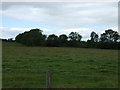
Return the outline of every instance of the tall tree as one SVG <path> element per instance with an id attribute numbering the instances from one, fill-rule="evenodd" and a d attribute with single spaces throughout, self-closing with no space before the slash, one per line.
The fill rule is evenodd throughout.
<path id="1" fill-rule="evenodd" d="M 79 33 L 75 32 L 71 32 L 69 35 L 70 40 L 73 41 L 81 41 L 82 37 Z"/>
<path id="2" fill-rule="evenodd" d="M 104 34 L 101 34 L 100 41 L 103 42 L 107 42 L 107 38 L 106 33 L 102 33 Z"/>
<path id="3" fill-rule="evenodd" d="M 39 46 L 43 45 L 44 41 L 45 41 L 46 35 L 44 35 L 42 34 L 42 30 L 38 29 L 31 29 L 31 30 L 23 33 L 16 36 L 15 41 L 18 42 L 19 42 L 26 45 L 31 46 Z"/>
<path id="4" fill-rule="evenodd" d="M 67 35 L 63 34 L 59 36 L 59 39 L 64 42 L 65 40 L 66 42 L 68 38 Z"/>
<path id="5" fill-rule="evenodd" d="M 71 32 L 68 37 L 69 37 L 70 41 L 69 39 L 69 46 L 75 47 L 79 47 L 80 46 L 80 42 L 82 37 L 79 33 L 75 32 Z"/>
<path id="6" fill-rule="evenodd" d="M 98 42 L 98 33 L 97 35 L 94 31 L 90 33 L 92 34 L 90 35 L 92 43 L 93 42 Z"/>
<path id="7" fill-rule="evenodd" d="M 119 33 L 115 31 L 113 37 L 114 42 L 118 42 L 116 41 L 120 39 L 120 35 L 118 34 Z"/>
<path id="8" fill-rule="evenodd" d="M 118 32 L 111 30 L 113 29 L 109 29 L 104 31 L 106 32 L 102 34 L 101 35 L 101 39 L 100 37 L 101 42 L 117 42 L 118 39 L 120 39 L 120 34 L 119 36 Z"/>
<path id="9" fill-rule="evenodd" d="M 47 46 L 58 46 L 59 45 L 58 40 L 58 36 L 54 34 L 52 34 L 48 36 L 47 41 Z"/>
<path id="10" fill-rule="evenodd" d="M 59 35 L 59 45 L 62 46 L 67 46 L 67 39 L 68 39 L 67 35 L 63 34 L 61 35 Z"/>

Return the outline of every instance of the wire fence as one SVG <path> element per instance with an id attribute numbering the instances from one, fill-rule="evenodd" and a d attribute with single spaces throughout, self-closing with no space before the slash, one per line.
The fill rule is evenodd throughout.
<path id="1" fill-rule="evenodd" d="M 38 84 L 43 84 L 40 86 L 44 86 L 46 88 L 51 88 L 55 84 L 59 82 L 63 83 L 63 86 L 65 82 L 71 83 L 74 82 L 86 82 L 84 81 L 88 82 L 89 80 L 89 83 L 93 81 L 94 83 L 99 81 L 101 80 L 105 81 L 107 78 L 107 80 L 111 78 L 111 77 L 117 80 L 116 81 L 117 83 L 118 75 L 119 74 L 114 74 L 114 75 L 111 73 L 112 74 L 108 73 L 110 74 L 106 73 L 108 74 L 103 73 L 103 74 L 87 73 L 87 70 L 86 73 L 81 72 L 83 73 L 67 72 L 55 72 L 57 73 L 50 71 L 46 71 L 48 72 L 36 73 L 38 72 L 34 73 L 8 73 L 10 74 L 6 73 L 3 73 L 3 82 L 4 86 L 7 80 L 9 83 L 9 79 L 12 83 L 12 81 L 21 82 L 22 82 L 23 85 L 28 84 L 28 82 L 31 83 L 29 82 L 33 83 L 33 82 L 37 84 L 37 82 L 41 82 Z"/>

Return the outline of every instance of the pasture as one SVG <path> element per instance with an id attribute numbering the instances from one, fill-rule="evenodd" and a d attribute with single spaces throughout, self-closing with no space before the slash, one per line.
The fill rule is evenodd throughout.
<path id="1" fill-rule="evenodd" d="M 7 43 L 3 42 L 2 53 L 2 59 L 3 81 L 3 88 L 45 88 L 46 78 L 46 72 L 51 70 L 52 74 L 52 88 L 58 88 L 62 87 L 67 88 L 114 88 L 118 87 L 118 51 L 116 50 L 93 49 L 84 48 L 80 48 L 60 47 L 28 47 L 15 43 Z"/>

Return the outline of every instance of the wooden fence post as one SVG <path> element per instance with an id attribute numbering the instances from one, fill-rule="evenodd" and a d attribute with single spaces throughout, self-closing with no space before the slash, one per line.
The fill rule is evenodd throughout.
<path id="1" fill-rule="evenodd" d="M 46 73 L 46 88 L 51 88 L 51 87 L 52 83 L 51 85 L 52 75 L 50 71 L 49 71 L 47 72 Z"/>

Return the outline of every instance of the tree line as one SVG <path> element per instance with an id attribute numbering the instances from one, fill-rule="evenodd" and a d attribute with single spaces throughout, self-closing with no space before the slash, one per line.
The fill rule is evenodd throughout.
<path id="1" fill-rule="evenodd" d="M 81 35 L 77 32 L 72 32 L 67 36 L 66 34 L 62 34 L 58 36 L 54 34 L 48 35 L 48 36 L 43 34 L 42 32 L 43 32 L 42 30 L 35 28 L 37 29 L 31 29 L 30 31 L 26 31 L 23 33 L 18 34 L 15 38 L 15 42 L 21 43 L 28 46 L 43 46 L 60 47 L 74 47 L 89 48 L 93 48 L 110 49 L 120 49 L 120 36 L 117 31 L 113 31 L 112 29 L 105 30 L 105 32 L 99 36 L 95 31 L 91 32 L 90 37 L 92 39 L 85 41 L 81 41 L 82 37 L 82 35 Z M 10 38 L 9 41 L 12 41 Z M 5 41 L 4 39 L 3 41 Z"/>

